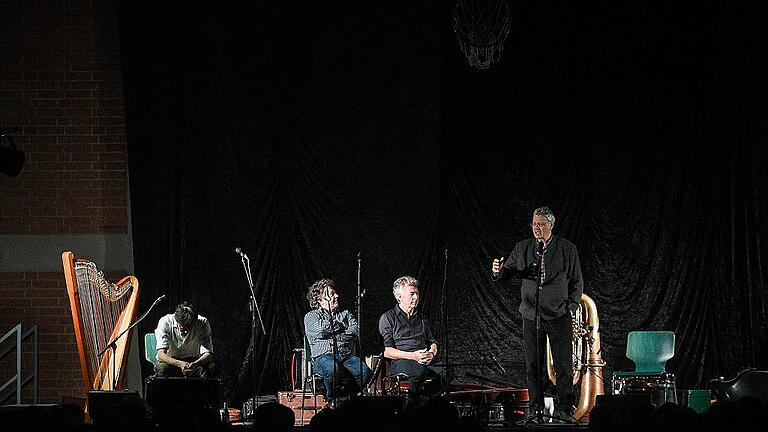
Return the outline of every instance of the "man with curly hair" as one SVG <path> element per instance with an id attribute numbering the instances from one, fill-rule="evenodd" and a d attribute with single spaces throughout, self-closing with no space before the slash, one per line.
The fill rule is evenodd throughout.
<path id="1" fill-rule="evenodd" d="M 210 324 L 206 318 L 197 313 L 194 306 L 185 301 L 177 306 L 174 313 L 163 316 L 159 321 L 155 332 L 158 363 L 155 368 L 156 375 L 160 377 L 168 377 L 172 376 L 183 377 L 206 377 L 212 375 L 213 349 Z"/>
<path id="2" fill-rule="evenodd" d="M 308 340 L 314 365 L 314 371 L 322 376 L 325 385 L 327 398 L 333 398 L 337 396 L 337 388 L 341 383 L 341 376 L 343 368 L 347 370 L 354 376 L 353 391 L 359 391 L 369 379 L 372 370 L 355 355 L 355 347 L 359 332 L 356 318 L 347 310 L 339 310 L 339 298 L 334 281 L 330 279 L 320 279 L 310 286 L 307 293 L 307 299 L 313 310 L 307 313 L 304 318 L 305 334 Z M 336 352 L 334 357 L 334 343 L 336 348 Z"/>

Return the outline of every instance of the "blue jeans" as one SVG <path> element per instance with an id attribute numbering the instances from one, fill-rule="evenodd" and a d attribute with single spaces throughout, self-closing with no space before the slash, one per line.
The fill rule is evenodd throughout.
<path id="1" fill-rule="evenodd" d="M 354 379 L 355 388 L 360 391 L 361 377 L 361 365 L 362 367 L 362 382 L 364 386 L 367 382 L 371 375 L 371 371 L 365 363 L 361 362 L 359 358 L 353 355 L 341 356 L 337 355 L 335 360 L 336 366 L 336 377 L 335 382 L 338 388 L 341 384 L 342 369 L 347 369 L 352 375 Z M 331 353 L 320 356 L 314 360 L 314 372 L 318 374 L 322 375 L 326 391 L 326 396 L 330 398 L 335 396 L 333 385 L 333 381 L 334 359 Z"/>

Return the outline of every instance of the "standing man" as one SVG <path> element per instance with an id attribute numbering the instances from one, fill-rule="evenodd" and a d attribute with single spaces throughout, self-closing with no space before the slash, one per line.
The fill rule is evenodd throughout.
<path id="1" fill-rule="evenodd" d="M 310 286 L 307 293 L 307 300 L 314 309 L 306 314 L 304 318 L 305 334 L 308 340 L 314 365 L 314 371 L 322 375 L 326 390 L 326 395 L 329 399 L 337 396 L 334 386 L 340 386 L 342 369 L 346 369 L 354 376 L 354 387 L 360 391 L 371 375 L 371 371 L 368 367 L 358 356 L 354 355 L 355 346 L 358 336 L 358 325 L 354 316 L 347 310 L 339 310 L 338 295 L 335 289 L 335 282 L 330 279 L 320 279 Z M 334 358 L 334 338 L 336 346 L 336 355 Z"/>
<path id="2" fill-rule="evenodd" d="M 393 294 L 397 302 L 396 306 L 382 315 L 379 322 L 379 330 L 384 342 L 384 357 L 392 360 L 392 374 L 403 373 L 409 377 L 412 391 L 420 391 L 429 373 L 427 365 L 431 364 L 437 353 L 437 343 L 427 318 L 416 309 L 419 303 L 419 293 L 418 282 L 414 277 L 404 276 L 397 279 L 393 285 Z"/>
<path id="3" fill-rule="evenodd" d="M 583 288 L 583 280 L 577 250 L 574 244 L 567 240 L 553 235 L 552 231 L 555 223 L 555 216 L 548 207 L 541 207 L 534 210 L 531 224 L 533 238 L 518 242 L 506 261 L 502 258 L 493 260 L 491 277 L 493 281 L 521 278 L 521 303 L 518 310 L 522 314 L 527 380 L 532 412 L 542 409 L 543 393 L 541 385 L 547 375 L 546 358 L 546 336 L 549 336 L 556 376 L 556 388 L 558 400 L 554 416 L 570 420 L 573 408 L 572 332 L 571 315 L 579 306 Z M 543 286 L 539 294 L 540 328 L 538 343 L 536 339 L 535 301 L 539 283 Z M 539 257 L 543 254 L 542 267 L 538 269 Z M 539 358 L 536 359 L 537 343 Z"/>
<path id="4" fill-rule="evenodd" d="M 212 375 L 213 369 L 213 350 L 210 325 L 207 319 L 196 312 L 194 306 L 185 301 L 177 306 L 174 313 L 165 315 L 159 321 L 155 332 L 158 363 L 155 368 L 156 376 L 161 377 L 169 377 L 173 376 L 184 377 L 208 377 Z"/>

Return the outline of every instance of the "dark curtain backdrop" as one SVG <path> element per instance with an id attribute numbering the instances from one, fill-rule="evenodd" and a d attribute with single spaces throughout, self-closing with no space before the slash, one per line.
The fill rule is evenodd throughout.
<path id="1" fill-rule="evenodd" d="M 394 304 L 390 286 L 395 278 L 408 273 L 422 281 L 422 308 L 433 320 L 453 363 L 485 363 L 493 354 L 508 371 L 486 366 L 456 368 L 457 381 L 477 381 L 473 374 L 515 384 L 524 384 L 518 284 L 493 285 L 488 278 L 489 262 L 529 235 L 532 209 L 548 204 L 558 216 L 555 232 L 578 245 L 588 293 L 598 304 L 607 379 L 611 370 L 633 367 L 624 354 L 627 332 L 644 329 L 675 331 L 677 352 L 667 368 L 677 375 L 680 389 L 702 387 L 710 378 L 733 375 L 745 367 L 767 367 L 766 310 L 766 164 L 768 41 L 760 15 L 751 10 L 608 2 L 555 6 L 513 2 L 512 28 L 500 63 L 483 72 L 467 67 L 450 26 L 451 1 L 214 3 L 120 5 L 135 263 L 144 309 L 161 293 L 169 298 L 140 330 L 150 332 L 158 318 L 186 298 L 212 321 L 216 354 L 231 401 L 241 401 L 250 395 L 252 358 L 260 395 L 288 387 L 291 349 L 301 346 L 306 287 L 318 277 L 335 278 L 345 307 L 354 307 L 357 252 L 362 254 L 364 352 L 382 351 L 376 325 L 379 315 Z M 250 343 L 249 290 L 235 246 L 247 251 L 267 332 Z M 444 293 L 447 314 L 439 307 Z M 447 249 L 447 278 L 442 286 Z"/>

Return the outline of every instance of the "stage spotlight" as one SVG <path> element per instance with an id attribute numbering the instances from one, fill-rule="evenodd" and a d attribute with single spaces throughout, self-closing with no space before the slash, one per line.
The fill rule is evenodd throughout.
<path id="1" fill-rule="evenodd" d="M 0 171 L 10 177 L 15 177 L 20 173 L 25 161 L 25 157 L 24 153 L 16 148 L 12 134 L 18 132 L 20 128 L 12 127 L 4 128 L 0 126 Z M 9 146 L 4 145 L 7 139 Z"/>

